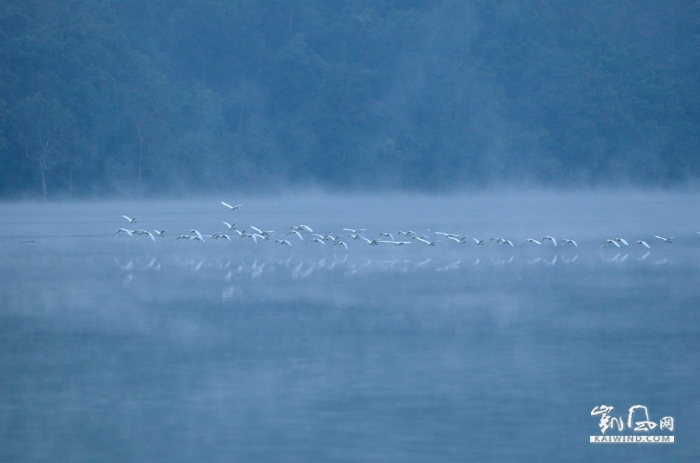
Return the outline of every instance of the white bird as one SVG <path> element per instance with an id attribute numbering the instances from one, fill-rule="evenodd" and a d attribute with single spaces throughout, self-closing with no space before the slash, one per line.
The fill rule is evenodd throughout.
<path id="1" fill-rule="evenodd" d="M 466 236 L 462 237 L 449 235 L 451 236 L 448 236 L 446 235 L 448 239 L 450 239 L 458 243 L 459 244 L 465 244 L 467 238 Z"/>
<path id="2" fill-rule="evenodd" d="M 323 238 L 314 238 L 306 241 L 308 242 L 306 243 L 311 242 L 316 242 L 320 243 L 324 245 L 326 244 Z"/>
<path id="3" fill-rule="evenodd" d="M 137 230 L 133 232 L 136 234 L 141 235 L 147 234 L 153 241 L 155 241 L 155 238 L 151 232 L 144 230 Z"/>
<path id="4" fill-rule="evenodd" d="M 476 245 L 485 245 L 484 241 L 476 238 L 472 238 L 475 242 Z"/>
<path id="5" fill-rule="evenodd" d="M 275 239 L 275 244 L 282 244 L 287 245 L 291 247 L 293 245 L 287 240 L 281 240 L 277 239 L 276 241 Z"/>
<path id="6" fill-rule="evenodd" d="M 381 240 L 377 242 L 392 244 L 396 246 L 401 246 L 411 244 L 411 242 L 409 241 L 401 241 L 385 240 Z"/>
<path id="7" fill-rule="evenodd" d="M 656 235 L 655 236 L 655 237 L 665 242 L 670 244 L 675 237 L 672 237 L 666 238 Z"/>
<path id="8" fill-rule="evenodd" d="M 360 236 L 360 239 L 364 240 L 368 245 L 377 245 L 380 243 L 376 240 L 371 240 L 363 236 Z"/>
<path id="9" fill-rule="evenodd" d="M 267 238 L 257 233 L 249 233 L 243 232 L 243 233 L 240 238 L 253 238 L 254 244 L 258 244 L 258 237 L 262 240 L 266 240 Z"/>
<path id="10" fill-rule="evenodd" d="M 562 246 L 567 243 L 573 244 L 576 248 L 578 247 L 576 241 L 571 239 L 563 239 L 561 242 L 561 244 Z"/>
<path id="11" fill-rule="evenodd" d="M 228 230 L 235 230 L 235 227 L 236 223 L 231 224 L 225 221 L 223 221 Z"/>
<path id="12" fill-rule="evenodd" d="M 301 224 L 296 227 L 292 227 L 300 230 L 305 230 L 311 233 L 313 233 L 313 231 L 310 227 L 306 225 Z"/>
<path id="13" fill-rule="evenodd" d="M 347 231 L 353 234 L 353 235 L 357 235 L 366 230 L 367 229 L 357 229 L 343 228 L 344 231 Z"/>
<path id="14" fill-rule="evenodd" d="M 617 237 L 619 238 L 614 238 L 614 241 L 618 242 L 616 243 L 621 243 L 627 246 L 629 245 L 627 241 L 625 239 L 621 238 Z"/>
<path id="15" fill-rule="evenodd" d="M 120 228 L 115 235 L 115 237 L 121 233 L 125 233 L 129 236 L 133 236 L 134 231 L 132 230 L 127 229 L 123 228 Z"/>
<path id="16" fill-rule="evenodd" d="M 435 245 L 437 241 L 431 241 L 426 237 L 422 236 L 420 237 L 412 236 L 412 239 L 420 241 L 428 245 L 429 246 L 435 246 Z"/>
<path id="17" fill-rule="evenodd" d="M 461 235 L 448 233 L 442 232 L 435 232 L 435 234 L 442 235 L 448 238 L 453 238 L 451 239 L 457 238 Z"/>
<path id="18" fill-rule="evenodd" d="M 535 243 L 533 244 L 541 245 L 541 242 L 535 239 L 529 238 L 524 240 L 519 244 L 522 244 L 526 242 Z"/>
<path id="19" fill-rule="evenodd" d="M 514 247 L 514 243 L 513 245 L 512 241 L 506 239 L 502 239 L 501 244 L 508 245 L 512 247 Z"/>
<path id="20" fill-rule="evenodd" d="M 257 232 L 260 235 L 268 239 L 267 237 L 269 237 L 275 231 L 264 231 L 256 227 L 251 225 L 251 228 Z"/>
<path id="21" fill-rule="evenodd" d="M 604 241 L 603 241 L 600 246 L 601 247 L 607 244 L 612 244 L 617 247 L 618 247 L 619 249 L 620 245 L 616 240 L 612 239 L 608 239 Z"/>
<path id="22" fill-rule="evenodd" d="M 348 249 L 348 247 L 346 243 L 342 241 L 338 240 L 335 240 L 334 243 L 334 247 L 337 246 L 344 246 L 347 251 Z"/>
<path id="23" fill-rule="evenodd" d="M 546 241 L 552 241 L 554 246 L 556 247 L 557 246 L 557 242 L 555 238 L 551 236 L 545 236 L 542 240 L 543 244 Z"/>
<path id="24" fill-rule="evenodd" d="M 287 236 L 291 234 L 296 234 L 299 238 L 299 239 L 303 241 L 303 237 L 302 236 L 299 232 L 299 231 L 295 229 L 296 230 L 291 230 L 286 234 Z"/>
<path id="25" fill-rule="evenodd" d="M 410 231 L 400 231 L 399 230 L 398 235 L 402 235 L 410 237 L 416 235 L 416 233 L 412 231 L 408 230 Z"/>
<path id="26" fill-rule="evenodd" d="M 165 238 L 165 230 L 153 230 L 154 233 L 158 236 L 163 238 L 164 236 Z"/>
<path id="27" fill-rule="evenodd" d="M 131 218 L 125 215 L 122 215 L 122 217 L 126 219 L 130 224 L 136 223 L 136 218 Z"/>
<path id="28" fill-rule="evenodd" d="M 390 238 L 393 242 L 394 240 L 394 238 L 392 234 L 387 232 L 380 232 L 379 234 L 379 238 L 383 237 L 384 236 Z"/>
<path id="29" fill-rule="evenodd" d="M 247 231 L 244 231 L 240 233 L 240 235 L 241 239 L 250 238 L 257 244 L 257 237 L 260 236 L 254 233 L 252 234 L 245 232 Z"/>
<path id="30" fill-rule="evenodd" d="M 223 201 L 220 203 L 232 211 L 234 211 L 240 208 L 243 204 L 238 204 L 240 205 L 233 206 Z"/>
<path id="31" fill-rule="evenodd" d="M 642 240 L 636 240 L 635 243 L 640 244 L 649 249 L 650 249 L 650 245 L 646 242 Z"/>
<path id="32" fill-rule="evenodd" d="M 187 232 L 189 233 L 194 233 L 199 240 L 204 241 L 202 234 L 198 231 L 198 230 L 192 229 Z"/>

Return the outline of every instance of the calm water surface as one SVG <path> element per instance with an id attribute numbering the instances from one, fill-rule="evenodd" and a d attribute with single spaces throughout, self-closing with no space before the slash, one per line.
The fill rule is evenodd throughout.
<path id="1" fill-rule="evenodd" d="M 194 201 L 0 205 L 0 461 L 201 461 L 356 462 L 551 461 L 696 461 L 700 455 L 700 370 L 698 366 L 700 293 L 700 196 L 631 193 L 600 195 L 508 195 L 468 197 L 337 197 L 302 195 L 284 198 L 217 198 Z M 615 407 L 611 415 L 625 417 L 631 405 L 647 405 L 652 422 L 671 415 L 675 421 L 674 431 L 656 429 L 649 434 L 675 436 L 676 444 L 592 445 L 588 436 L 602 435 L 591 409 L 603 404 Z M 348 247 L 304 241 L 286 231 L 304 223 L 320 234 L 340 234 Z M 403 246 L 362 244 L 342 228 L 365 228 L 365 237 L 412 242 Z M 242 239 L 222 225 L 224 220 L 252 233 L 252 226 L 274 232 L 268 240 Z M 226 231 L 232 240 L 175 240 L 193 227 L 205 235 Z M 120 227 L 166 230 L 166 237 L 114 235 Z M 409 230 L 436 242 L 434 247 L 397 233 Z M 560 243 L 519 243 L 528 238 L 541 239 L 552 234 Z M 630 246 L 600 245 L 603 240 L 624 237 Z M 461 245 L 436 231 L 469 237 Z M 608 435 L 639 435 L 644 433 L 614 429 Z M 245 205 L 232 213 L 218 202 Z M 499 236 L 514 242 L 514 247 L 490 241 Z M 137 216 L 137 224 L 130 225 L 120 215 Z M 560 244 L 563 238 L 575 239 L 578 246 Z M 675 237 L 669 245 L 654 236 Z M 286 237 L 293 246 L 273 243 Z M 486 241 L 478 247 L 471 237 Z"/>

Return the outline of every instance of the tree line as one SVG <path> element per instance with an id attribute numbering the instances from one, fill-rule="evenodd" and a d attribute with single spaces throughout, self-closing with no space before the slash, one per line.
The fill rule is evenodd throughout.
<path id="1" fill-rule="evenodd" d="M 313 185 L 337 189 L 395 188 L 433 191 L 482 187 L 502 183 L 572 186 L 620 183 L 667 186 L 695 180 L 700 172 L 700 0 L 597 0 L 554 2 L 546 0 L 468 1 L 353 0 L 330 2 L 323 0 L 8 0 L 0 5 L 0 197 L 110 195 L 149 196 L 239 188 L 277 189 L 286 186 Z"/>

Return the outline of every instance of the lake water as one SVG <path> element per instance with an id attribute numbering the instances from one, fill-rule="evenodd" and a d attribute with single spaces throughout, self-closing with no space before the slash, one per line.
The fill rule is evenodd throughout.
<path id="1" fill-rule="evenodd" d="M 304 194 L 271 198 L 240 197 L 154 202 L 0 204 L 0 461 L 90 462 L 95 461 L 319 462 L 604 461 L 697 461 L 700 456 L 700 323 L 700 195 L 620 192 L 605 194 L 513 194 L 466 196 L 331 196 Z M 625 429 L 608 430 L 606 435 L 674 435 L 676 444 L 591 444 L 588 437 L 603 435 L 591 410 L 600 405 L 614 406 L 611 416 L 624 418 Z M 634 431 L 626 427 L 629 407 L 646 405 L 652 422 L 673 416 L 674 430 Z M 292 225 L 308 224 L 316 233 L 341 235 L 348 247 L 308 242 L 311 232 L 286 236 Z M 269 240 L 242 239 L 221 222 L 235 222 L 239 231 L 274 230 Z M 350 239 L 342 228 L 363 228 L 367 238 L 408 241 L 404 246 Z M 232 239 L 175 240 L 193 228 L 205 235 L 226 231 Z M 164 237 L 114 235 L 120 227 L 167 231 Z M 409 230 L 436 242 L 434 247 L 397 233 Z M 463 245 L 437 232 L 468 236 Z M 243 207 L 232 212 L 220 204 L 221 199 Z M 498 236 L 513 242 L 514 247 L 490 241 Z M 557 246 L 541 239 L 548 234 L 558 239 Z M 624 237 L 628 245 L 601 242 Z M 293 246 L 273 243 L 286 237 Z M 654 236 L 675 237 L 668 244 Z M 121 214 L 138 218 L 130 225 Z"/>

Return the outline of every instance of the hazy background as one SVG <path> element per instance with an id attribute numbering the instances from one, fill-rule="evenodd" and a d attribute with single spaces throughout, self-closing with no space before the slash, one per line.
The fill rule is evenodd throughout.
<path id="1" fill-rule="evenodd" d="M 0 2 L 0 197 L 82 197 L 86 195 L 147 197 L 236 188 L 259 190 L 315 186 L 325 189 L 408 189 L 429 191 L 478 188 L 509 183 L 520 186 L 683 185 L 696 182 L 700 171 L 700 3 L 696 0 L 474 1 L 176 0 L 169 1 L 99 0 L 11 0 Z"/>

